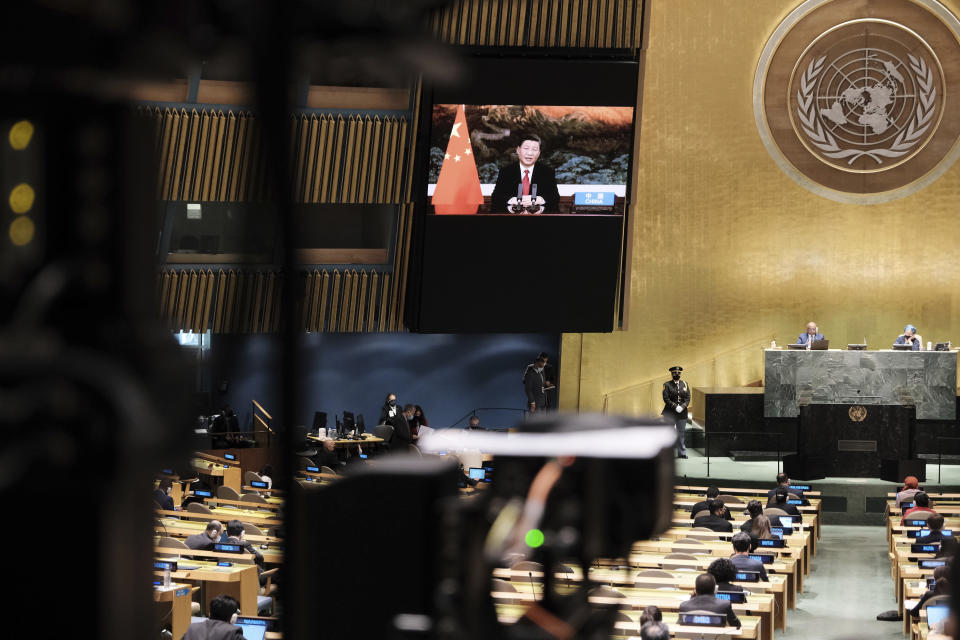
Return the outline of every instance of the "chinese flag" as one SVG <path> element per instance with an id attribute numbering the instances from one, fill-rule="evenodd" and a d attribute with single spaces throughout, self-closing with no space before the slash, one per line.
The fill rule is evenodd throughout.
<path id="1" fill-rule="evenodd" d="M 464 106 L 460 104 L 451 132 L 443 162 L 432 199 L 436 214 L 475 214 L 483 199 L 479 178 L 467 128 Z"/>

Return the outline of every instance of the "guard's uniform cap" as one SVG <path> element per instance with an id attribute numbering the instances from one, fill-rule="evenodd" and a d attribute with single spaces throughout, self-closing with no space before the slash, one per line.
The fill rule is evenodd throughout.
<path id="1" fill-rule="evenodd" d="M 674 367 L 670 367 L 669 370 L 670 372 L 679 371 L 683 371 L 683 368 L 680 366 L 672 366 Z"/>

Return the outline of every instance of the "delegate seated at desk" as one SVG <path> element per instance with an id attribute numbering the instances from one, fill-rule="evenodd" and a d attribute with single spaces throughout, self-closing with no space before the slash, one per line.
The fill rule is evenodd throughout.
<path id="1" fill-rule="evenodd" d="M 809 322 L 806 327 L 806 332 L 798 336 L 797 343 L 807 345 L 817 340 L 821 340 L 825 339 L 823 334 L 819 333 L 817 325 L 813 322 Z"/>
<path id="2" fill-rule="evenodd" d="M 696 595 L 679 605 L 678 609 L 680 613 L 695 611 L 707 611 L 726 616 L 726 621 L 729 626 L 741 627 L 741 622 L 733 610 L 730 601 L 716 598 L 717 584 L 714 577 L 708 572 L 697 577 L 695 581 L 695 591 Z"/>
<path id="3" fill-rule="evenodd" d="M 917 351 L 922 350 L 922 341 L 921 337 L 916 335 L 917 330 L 915 326 L 911 324 L 907 324 L 904 328 L 904 333 L 897 337 L 894 344 L 902 345 L 903 344 L 911 345 L 912 351 Z"/>

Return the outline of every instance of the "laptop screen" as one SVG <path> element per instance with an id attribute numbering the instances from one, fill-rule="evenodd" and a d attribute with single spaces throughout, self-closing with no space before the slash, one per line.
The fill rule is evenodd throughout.
<path id="1" fill-rule="evenodd" d="M 266 625 L 246 623 L 236 625 L 242 629 L 244 640 L 263 640 L 266 632 Z"/>
<path id="2" fill-rule="evenodd" d="M 469 468 L 469 478 L 476 480 L 483 480 L 485 475 L 485 470 L 482 468 Z"/>
<path id="3" fill-rule="evenodd" d="M 739 591 L 717 591 L 715 595 L 719 599 L 727 600 L 733 603 L 742 603 L 746 602 L 746 596 L 745 592 Z"/>
<path id="4" fill-rule="evenodd" d="M 944 620 L 949 615 L 949 605 L 930 605 L 926 607 L 927 623 L 930 627 Z"/>
<path id="5" fill-rule="evenodd" d="M 775 556 L 766 554 L 752 554 L 748 557 L 757 560 L 764 564 L 772 564 L 775 560 Z"/>
<path id="6" fill-rule="evenodd" d="M 786 527 L 792 527 L 794 521 L 792 516 L 780 516 L 779 518 L 781 526 Z"/>

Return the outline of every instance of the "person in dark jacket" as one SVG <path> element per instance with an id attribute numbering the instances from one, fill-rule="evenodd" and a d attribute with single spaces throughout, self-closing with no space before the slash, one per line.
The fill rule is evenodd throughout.
<path id="1" fill-rule="evenodd" d="M 717 532 L 732 532 L 732 523 L 722 516 L 725 510 L 724 503 L 720 500 L 712 500 L 708 502 L 710 514 L 696 518 L 693 522 L 693 527 L 704 527 Z"/>
<path id="2" fill-rule="evenodd" d="M 243 640 L 243 634 L 242 629 L 234 624 L 239 610 L 239 603 L 234 598 L 224 595 L 219 595 L 211 600 L 210 605 L 209 617 L 201 621 L 192 623 L 184 635 L 182 640 Z"/>
<path id="3" fill-rule="evenodd" d="M 401 410 L 397 403 L 397 398 L 395 394 L 389 393 L 386 398 L 380 414 L 379 424 L 391 424 L 391 420 L 401 413 Z"/>
<path id="4" fill-rule="evenodd" d="M 774 508 L 779 509 L 792 516 L 797 516 L 802 515 L 796 505 L 788 504 L 788 491 L 782 487 L 777 489 L 773 497 L 773 501 L 768 504 L 768 508 Z"/>
<path id="5" fill-rule="evenodd" d="M 218 520 L 211 520 L 207 525 L 205 531 L 200 533 L 189 536 L 183 541 L 187 547 L 194 550 L 208 551 L 213 549 L 213 545 L 219 541 L 223 529 L 223 525 Z"/>
<path id="6" fill-rule="evenodd" d="M 170 495 L 172 488 L 172 480 L 169 478 L 162 478 L 159 483 L 158 487 L 154 492 L 153 496 L 154 502 L 158 504 L 161 509 L 171 511 L 175 510 L 175 507 L 173 499 Z"/>
<path id="7" fill-rule="evenodd" d="M 934 589 L 927 589 L 915 606 L 909 613 L 914 618 L 919 618 L 921 609 L 924 603 L 931 598 L 938 595 L 950 595 L 952 591 L 949 575 L 951 568 L 948 564 L 934 569 L 933 577 L 935 578 Z"/>
<path id="8" fill-rule="evenodd" d="M 727 625 L 740 628 L 741 624 L 733 609 L 730 601 L 719 599 L 714 596 L 718 587 L 712 574 L 706 573 L 697 577 L 695 581 L 695 596 L 680 604 L 678 609 L 680 613 L 695 611 L 707 611 L 726 616 Z"/>
<path id="9" fill-rule="evenodd" d="M 735 553 L 730 557 L 730 561 L 738 571 L 750 571 L 759 573 L 760 579 L 765 582 L 770 581 L 762 562 L 753 558 L 749 557 L 752 541 L 751 536 L 744 532 L 739 532 L 732 537 L 731 542 Z"/>
<path id="10" fill-rule="evenodd" d="M 724 591 L 744 591 L 743 587 L 738 585 L 732 584 L 736 576 L 737 569 L 729 559 L 725 558 L 718 558 L 709 565 L 707 572 L 714 576 L 717 584 L 717 590 Z"/>
<path id="11" fill-rule="evenodd" d="M 713 485 L 707 488 L 705 493 L 706 499 L 695 504 L 690 511 L 692 519 L 701 511 L 708 510 L 708 501 L 715 499 L 719 496 L 719 489 Z"/>
<path id="12" fill-rule="evenodd" d="M 406 453 L 413 441 L 410 425 L 410 420 L 414 417 L 415 407 L 411 404 L 406 404 L 403 408 L 402 412 L 390 420 L 388 424 L 391 424 L 394 428 L 394 433 L 392 438 L 390 447 L 393 452 Z"/>
<path id="13" fill-rule="evenodd" d="M 418 439 L 420 427 L 429 427 L 428 423 L 422 408 L 418 405 L 414 405 L 414 413 L 412 418 L 408 421 L 411 431 L 411 436 L 414 441 Z"/>

